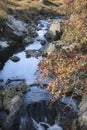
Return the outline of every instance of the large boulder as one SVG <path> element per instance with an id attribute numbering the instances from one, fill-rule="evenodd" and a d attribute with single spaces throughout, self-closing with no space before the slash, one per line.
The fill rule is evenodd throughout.
<path id="1" fill-rule="evenodd" d="M 10 111 L 9 112 L 4 110 L 2 111 L 0 111 L 0 124 L 1 128 L 3 128 L 5 130 L 12 130 L 13 125 L 15 118 L 17 115 L 17 113 L 20 109 L 22 104 L 22 100 L 20 96 L 16 95 L 10 100 L 9 99 L 8 106 L 8 107 Z"/>
<path id="2" fill-rule="evenodd" d="M 10 100 L 9 100 L 8 104 L 8 108 L 10 111 L 10 112 L 7 118 L 8 120 L 12 118 L 10 117 L 13 117 L 17 112 L 20 108 L 22 104 L 22 98 L 20 96 L 16 95 Z"/>
<path id="3" fill-rule="evenodd" d="M 39 50 L 43 56 L 50 55 L 53 51 L 57 49 L 57 50 L 61 48 L 61 47 L 65 45 L 65 43 L 63 41 L 59 40 L 58 41 L 54 41 L 48 44 L 46 44 L 41 48 Z"/>
<path id="4" fill-rule="evenodd" d="M 6 23 L 6 26 L 4 30 L 4 34 L 9 40 L 9 38 L 14 40 L 15 41 L 22 40 L 25 35 L 26 35 L 28 31 L 27 28 L 27 24 L 19 20 L 18 20 L 12 16 L 10 15 L 8 15 Z"/>
<path id="5" fill-rule="evenodd" d="M 87 130 L 87 94 L 85 95 L 84 95 L 81 102 L 79 106 L 78 119 L 78 125 L 80 130 Z"/>
<path id="6" fill-rule="evenodd" d="M 61 31 L 60 22 L 57 20 L 53 20 L 53 23 L 52 21 L 51 25 L 49 29 L 45 35 L 48 40 L 59 40 L 61 36 L 62 32 Z"/>
<path id="7" fill-rule="evenodd" d="M 23 93 L 24 93 L 29 90 L 29 86 L 28 86 L 24 84 L 23 85 L 21 84 L 17 86 L 15 86 L 15 87 L 10 85 L 5 88 L 2 88 L 1 92 L 0 90 L 0 109 L 3 109 L 9 111 L 9 113 L 13 110 L 10 108 L 14 108 L 15 109 L 15 107 L 13 107 L 13 105 L 19 103 L 17 104 L 21 104 L 22 100 Z"/>
<path id="8" fill-rule="evenodd" d="M 14 130 L 12 129 L 13 125 L 13 124 L 18 112 L 19 112 L 23 103 L 23 93 L 25 93 L 28 89 L 29 91 L 29 86 L 25 85 L 13 86 L 8 85 L 10 86 L 5 87 L 7 88 L 2 88 L 2 90 L 0 92 L 0 111 L 1 109 L 0 114 L 0 124 L 1 128 L 5 129 L 6 130 Z"/>
<path id="9" fill-rule="evenodd" d="M 35 29 L 36 24 L 32 23 L 27 23 L 23 21 L 20 20 L 20 19 L 13 17 L 15 16 L 9 15 L 8 15 L 6 23 L 4 30 L 4 36 L 8 39 L 10 39 L 17 42 L 18 41 L 22 41 L 23 43 L 30 44 L 34 42 L 34 37 L 37 36 L 37 33 Z"/>

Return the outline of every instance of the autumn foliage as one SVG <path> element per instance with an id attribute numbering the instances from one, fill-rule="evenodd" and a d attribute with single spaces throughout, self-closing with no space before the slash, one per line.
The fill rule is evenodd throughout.
<path id="1" fill-rule="evenodd" d="M 46 58 L 40 63 L 39 68 L 41 71 L 41 77 L 46 78 L 46 77 L 50 77 L 51 79 L 48 85 L 47 90 L 51 91 L 55 98 L 59 98 L 61 96 L 65 95 L 66 92 L 70 91 L 79 85 L 79 86 L 83 86 L 83 83 L 85 87 L 85 83 L 87 80 L 85 77 L 84 80 L 80 80 L 82 79 L 79 77 L 80 72 L 78 71 L 82 70 L 83 73 L 87 72 L 87 67 L 86 62 L 87 56 L 85 55 L 80 54 L 82 53 L 73 53 L 73 52 L 69 54 L 67 53 L 65 54 L 61 51 L 55 51 L 54 53 L 50 55 Z M 78 82 L 76 78 L 77 77 L 78 74 Z"/>
<path id="2" fill-rule="evenodd" d="M 63 40 L 67 42 L 75 42 L 73 41 L 80 43 L 85 44 L 83 43 L 87 44 L 87 32 L 86 34 L 87 30 L 87 23 L 86 25 L 87 21 L 87 0 L 81 1 L 83 0 L 64 0 L 67 1 L 66 4 L 67 16 L 70 12 L 70 19 L 68 19 L 68 22 L 66 26 L 66 29 L 62 37 Z"/>
<path id="3" fill-rule="evenodd" d="M 70 16 L 69 17 L 67 25 L 65 25 L 65 28 L 64 33 L 62 37 L 62 40 L 66 41 L 70 46 L 73 42 L 77 43 L 77 47 L 78 46 L 76 49 L 76 45 L 72 50 L 72 51 L 67 52 L 66 50 L 64 51 L 62 47 L 60 50 L 56 50 L 50 55 L 46 58 L 42 60 L 39 66 L 39 70 L 41 70 L 41 77 L 46 78 L 50 77 L 50 81 L 48 85 L 47 90 L 54 94 L 54 98 L 57 99 L 61 96 L 64 96 L 66 93 L 71 92 L 74 94 L 78 95 L 87 93 L 87 51 L 87 12 L 86 14 L 87 8 L 87 0 L 81 1 L 83 0 L 65 0 L 66 10 L 71 12 L 69 13 L 65 14 Z M 80 93 L 81 92 L 83 93 Z"/>

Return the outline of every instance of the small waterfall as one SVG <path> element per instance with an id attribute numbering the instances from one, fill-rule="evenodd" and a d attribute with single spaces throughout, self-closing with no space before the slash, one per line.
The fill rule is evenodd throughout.
<path id="1" fill-rule="evenodd" d="M 53 126 L 51 126 L 47 123 L 43 122 L 37 123 L 32 117 L 33 125 L 34 126 L 36 130 L 63 130 L 62 127 L 61 128 L 58 124 L 54 124 Z"/>

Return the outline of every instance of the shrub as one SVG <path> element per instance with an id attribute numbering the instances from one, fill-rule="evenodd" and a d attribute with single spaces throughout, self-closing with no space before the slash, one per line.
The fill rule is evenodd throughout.
<path id="1" fill-rule="evenodd" d="M 87 41 L 87 0 L 81 1 L 83 0 L 72 0 L 72 1 L 70 0 L 72 3 L 72 12 L 70 7 L 69 9 L 68 7 L 67 11 L 72 13 L 71 14 L 71 15 L 68 23 L 66 27 L 66 31 L 64 33 L 62 37 L 63 40 L 67 42 L 71 42 L 76 41 L 74 42 L 85 43 L 86 45 Z M 65 4 L 68 5 L 68 3 Z M 66 0 L 68 1 L 70 1 L 68 0 Z"/>
<path id="2" fill-rule="evenodd" d="M 87 0 L 81 1 L 83 0 L 65 0 L 66 8 L 67 11 L 71 11 L 66 15 L 70 15 L 70 19 L 68 19 L 68 23 L 65 27 L 65 31 L 61 39 L 71 44 L 74 42 L 79 43 L 76 49 L 76 45 L 75 48 L 70 52 L 64 51 L 63 49 L 59 50 L 57 50 L 47 57 L 48 58 L 43 59 L 39 66 L 39 70 L 41 70 L 41 77 L 45 78 L 50 77 L 51 79 L 48 85 L 47 90 L 48 90 L 53 94 L 55 99 L 59 98 L 60 96 L 64 96 L 66 93 L 71 91 L 74 95 L 75 92 L 77 96 L 80 91 L 79 88 L 82 88 L 86 93 L 87 91 L 87 54 L 86 56 L 87 52 L 87 12 L 86 14 L 87 8 Z"/>

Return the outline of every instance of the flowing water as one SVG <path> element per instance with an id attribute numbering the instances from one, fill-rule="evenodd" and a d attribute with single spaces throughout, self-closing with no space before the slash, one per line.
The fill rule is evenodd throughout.
<path id="1" fill-rule="evenodd" d="M 34 86 L 30 88 L 30 89 L 24 96 L 24 105 L 22 110 L 21 115 L 19 119 L 15 119 L 18 120 L 14 122 L 14 126 L 15 126 L 13 130 L 63 130 L 63 128 L 58 125 L 58 118 L 57 120 L 57 124 L 55 121 L 58 116 L 60 109 L 58 103 L 53 105 L 50 107 L 48 106 L 49 102 L 52 97 L 52 94 L 48 93 L 45 88 L 41 88 L 40 86 L 35 86 L 34 84 Z M 29 45 L 30 46 L 25 47 L 24 51 L 13 54 L 13 56 L 16 56 L 20 58 L 20 61 L 16 62 L 14 62 L 9 59 L 8 59 L 3 68 L 0 72 L 0 79 L 3 79 L 3 81 L 1 84 L 1 86 L 6 84 L 9 78 L 10 79 L 14 81 L 16 79 L 24 79 L 26 82 L 26 84 L 33 84 L 35 83 L 38 76 L 38 74 L 35 75 L 35 73 L 42 58 L 42 56 L 38 57 L 39 58 L 33 57 L 26 58 L 25 50 L 37 50 L 41 48 L 43 46 L 40 44 L 41 40 L 46 40 L 44 36 L 45 32 L 46 33 L 51 20 L 39 20 L 38 23 L 36 32 L 37 32 L 38 35 L 39 36 L 35 37 L 34 43 Z M 61 99 L 60 102 L 72 107 L 72 113 L 73 111 L 76 115 L 78 109 L 77 108 L 77 104 L 73 99 L 71 104 L 71 98 L 69 97 L 67 98 Z M 16 22 L 18 24 L 20 24 L 20 22 Z M 47 40 L 46 43 L 47 44 L 48 44 Z M 70 103 L 68 103 L 69 101 L 70 99 Z M 60 20 L 60 18 L 57 19 Z M 15 19 L 13 20 L 15 21 Z M 14 82 L 13 83 L 14 85 Z"/>
<path id="2" fill-rule="evenodd" d="M 42 58 L 43 57 L 37 57 L 39 58 L 34 57 L 26 58 L 26 55 L 24 51 L 29 50 L 37 50 L 41 48 L 43 46 L 40 44 L 41 40 L 45 40 L 44 34 L 46 33 L 48 24 L 49 24 L 48 21 L 42 20 L 40 20 L 38 24 L 37 28 L 39 28 L 39 31 L 36 30 L 36 31 L 38 35 L 35 39 L 34 43 L 29 45 L 30 46 L 25 47 L 25 50 L 16 54 L 13 54 L 13 56 L 17 56 L 21 59 L 20 60 L 19 62 L 14 62 L 9 59 L 5 64 L 3 68 L 0 72 L 0 79 L 4 79 L 4 82 L 1 84 L 5 85 L 6 81 L 9 79 L 25 79 L 27 84 L 31 84 L 35 82 L 35 80 L 38 75 L 33 74 L 36 72 L 36 71 L 39 63 Z M 18 23 L 19 25 L 19 22 Z"/>

